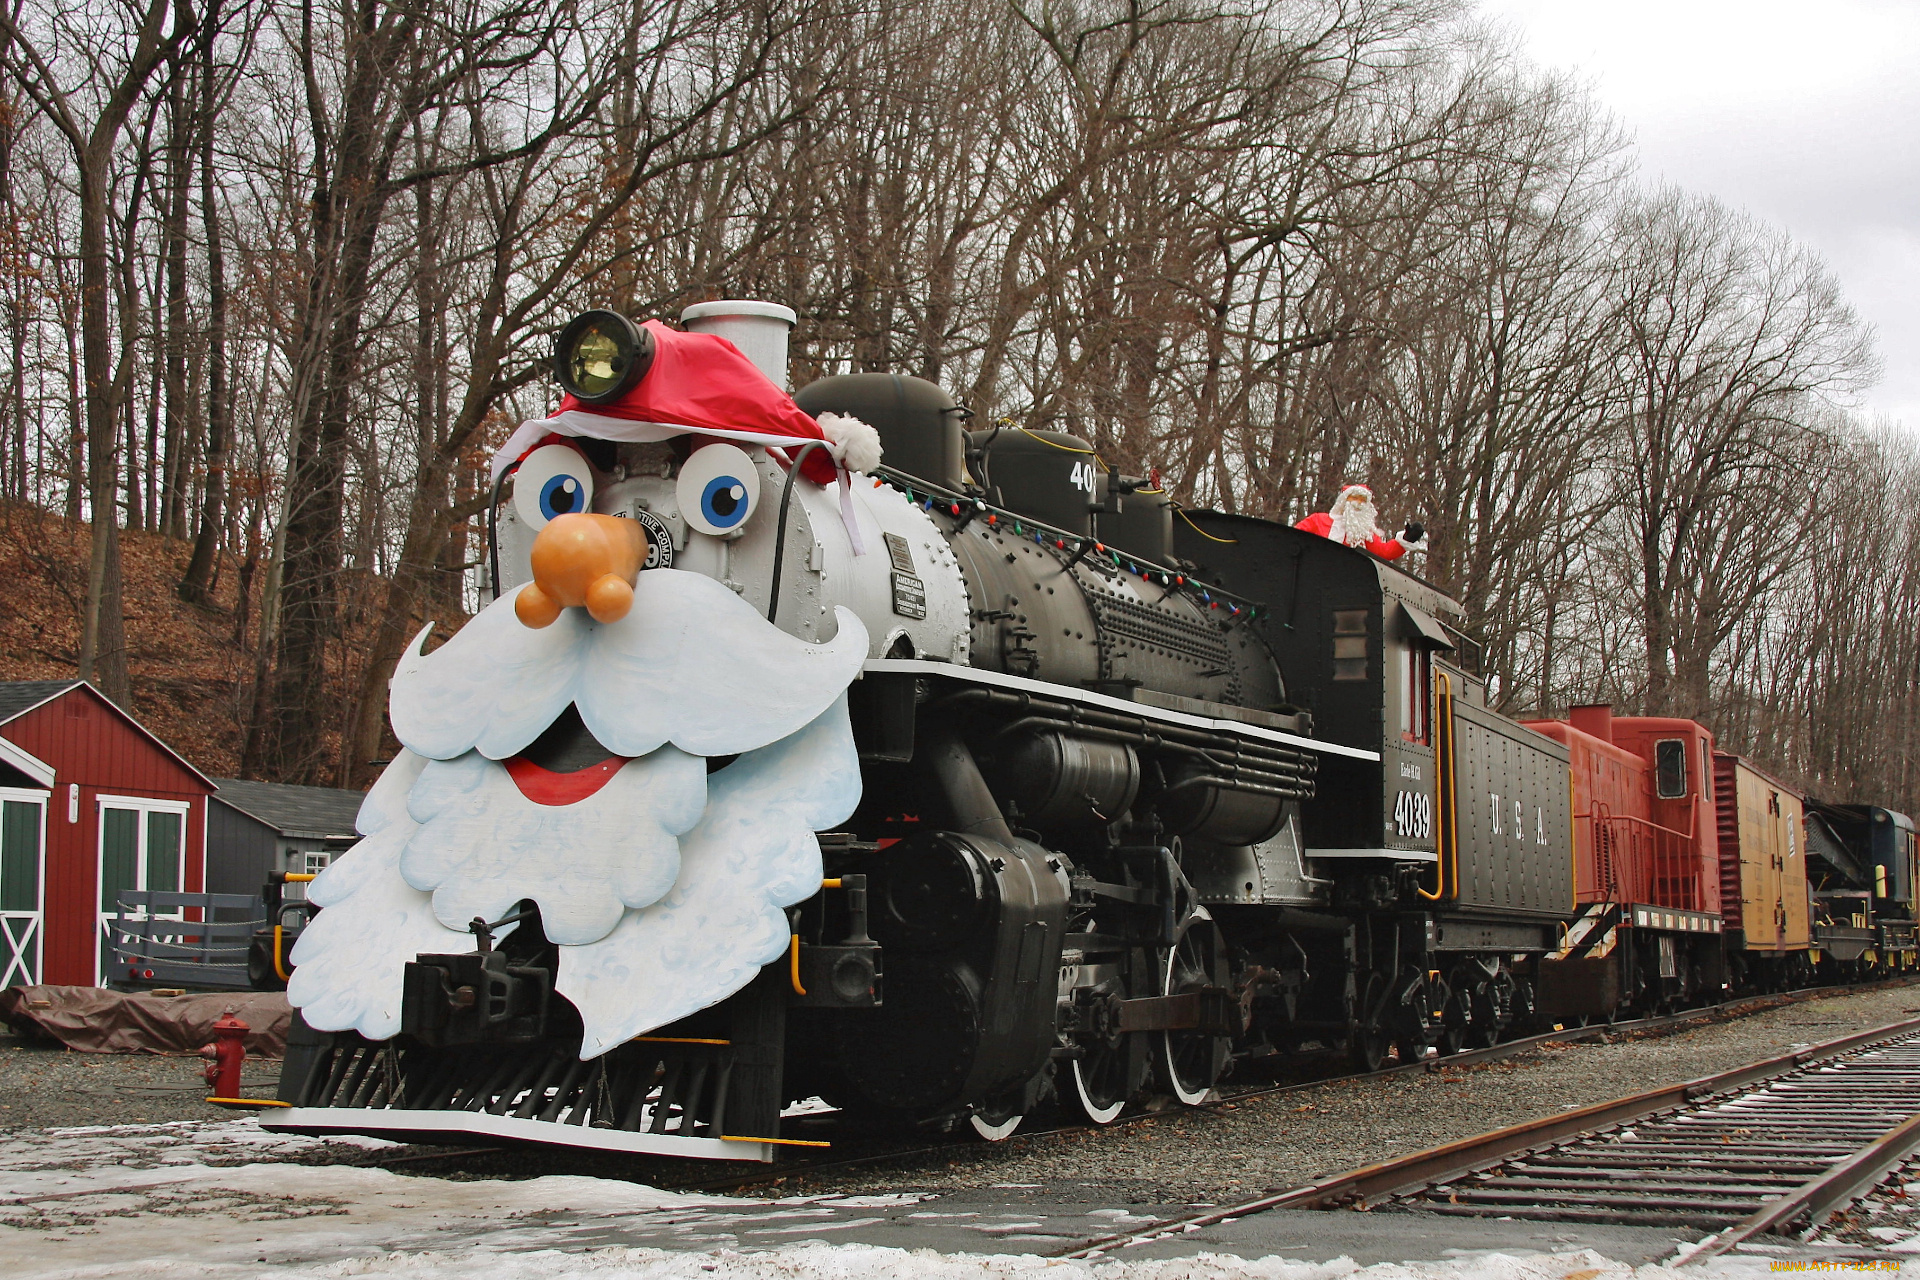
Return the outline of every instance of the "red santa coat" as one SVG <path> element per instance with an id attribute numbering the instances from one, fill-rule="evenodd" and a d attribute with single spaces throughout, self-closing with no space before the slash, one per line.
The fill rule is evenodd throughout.
<path id="1" fill-rule="evenodd" d="M 1365 549 L 1379 558 L 1389 561 L 1396 560 L 1405 554 L 1406 548 L 1399 540 L 1373 536 L 1365 543 Z M 1316 512 L 1296 522 L 1295 527 L 1323 537 L 1332 538 L 1332 515 L 1326 512 Z"/>

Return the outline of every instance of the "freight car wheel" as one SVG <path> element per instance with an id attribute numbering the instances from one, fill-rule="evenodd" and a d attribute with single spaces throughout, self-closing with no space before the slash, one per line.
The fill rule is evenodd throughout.
<path id="1" fill-rule="evenodd" d="M 1231 1047 L 1229 1037 L 1202 1029 L 1160 1032 L 1160 1066 L 1170 1092 L 1184 1105 L 1198 1105 L 1205 1100 L 1228 1062 Z M 1169 950 L 1163 972 L 1162 994 L 1170 996 L 1230 987 L 1231 975 L 1217 929 L 1206 919 L 1196 919 L 1183 931 L 1178 942 Z"/>

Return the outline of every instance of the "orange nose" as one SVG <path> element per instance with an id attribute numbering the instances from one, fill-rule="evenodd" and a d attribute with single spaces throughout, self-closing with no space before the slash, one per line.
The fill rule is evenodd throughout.
<path id="1" fill-rule="evenodd" d="M 550 625 L 565 607 L 585 606 L 596 621 L 610 623 L 625 617 L 632 605 L 634 583 L 649 551 L 648 535 L 639 521 L 596 514 L 557 515 L 536 537 L 530 556 L 535 581 L 521 592 L 515 602 L 515 613 L 525 626 L 540 628 Z"/>

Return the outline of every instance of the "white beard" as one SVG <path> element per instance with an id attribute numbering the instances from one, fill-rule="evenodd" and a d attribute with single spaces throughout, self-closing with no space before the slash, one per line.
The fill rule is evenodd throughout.
<path id="1" fill-rule="evenodd" d="M 419 953 L 473 951 L 467 920 L 505 916 L 524 898 L 539 904 L 545 936 L 559 945 L 558 990 L 579 1008 L 586 1027 L 583 1058 L 733 995 L 789 945 L 784 909 L 818 892 L 822 862 L 814 833 L 845 820 L 860 801 L 861 780 L 844 691 L 866 657 L 867 634 L 856 616 L 841 609 L 836 640 L 815 647 L 781 633 L 724 586 L 697 575 L 656 570 L 642 575 L 630 626 L 561 621 L 535 632 L 513 619 L 511 594 L 498 600 L 432 656 L 411 652 L 395 677 L 392 719 L 405 747 L 364 801 L 357 825 L 364 838 L 311 884 L 310 898 L 322 908 L 296 944 L 289 999 L 316 1030 L 355 1030 L 376 1041 L 399 1032 L 404 966 Z M 631 759 L 592 796 L 565 806 L 526 800 L 498 760 L 524 749 L 571 702 L 602 745 Z M 733 763 L 709 776 L 704 755 L 739 754 Z"/>
<path id="2" fill-rule="evenodd" d="M 1373 538 L 1383 538 L 1387 536 L 1378 524 L 1376 506 L 1370 501 L 1358 504 L 1347 501 L 1337 501 L 1330 513 L 1332 522 L 1330 530 L 1331 538 L 1348 546 L 1363 547 Z"/>
<path id="3" fill-rule="evenodd" d="M 625 765 L 595 794 L 570 805 L 543 805 L 523 797 L 503 766 L 472 751 L 450 762 L 428 761 L 408 797 L 409 816 L 418 824 L 400 859 L 400 872 L 413 888 L 432 892 L 435 915 L 447 928 L 461 929 L 476 916 L 491 919 L 509 914 L 523 898 L 537 901 L 547 938 L 562 945 L 597 942 L 618 924 L 623 907 L 645 907 L 659 900 L 672 887 L 681 867 L 678 838 L 698 823 L 707 801 L 706 761 L 668 746 Z"/>

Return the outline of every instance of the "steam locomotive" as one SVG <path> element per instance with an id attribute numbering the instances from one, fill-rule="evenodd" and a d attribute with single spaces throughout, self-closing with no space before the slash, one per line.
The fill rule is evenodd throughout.
<path id="1" fill-rule="evenodd" d="M 808 416 L 846 415 L 878 430 L 883 462 L 845 487 L 798 482 L 800 459 L 757 448 L 726 478 L 729 527 L 687 495 L 708 451 L 691 440 L 568 440 L 593 509 L 645 526 L 646 563 L 716 578 L 789 636 L 824 643 L 844 609 L 865 625 L 868 657 L 846 696 L 862 784 L 852 817 L 819 835 L 821 887 L 788 911 L 788 949 L 731 997 L 584 1061 L 579 1016 L 553 986 L 556 952 L 531 901 L 498 940 L 478 921 L 472 955 L 419 955 L 408 967 L 401 1031 L 383 1039 L 295 1024 L 273 1129 L 503 1140 L 769 1160 L 785 1147 L 782 1110 L 816 1095 L 850 1115 L 1005 1138 L 1032 1111 L 1055 1102 L 1101 1125 L 1156 1093 L 1197 1104 L 1237 1062 L 1343 1052 L 1361 1070 L 1572 1021 L 1709 1000 L 1730 989 L 1912 963 L 1913 827 L 1888 811 L 1820 810 L 1819 840 L 1786 851 L 1802 871 L 1742 881 L 1742 816 L 1769 782 L 1691 722 L 1614 718 L 1603 708 L 1577 708 L 1568 722 L 1519 723 L 1492 710 L 1457 604 L 1420 578 L 1331 539 L 1250 517 L 1180 508 L 1147 477 L 1121 476 L 1077 436 L 1001 425 L 983 428 L 941 387 L 913 377 L 865 372 L 821 378 L 792 397 Z M 502 478 L 492 515 L 496 598 L 526 583 L 542 518 L 531 490 L 568 494 L 564 467 Z M 683 324 L 724 334 L 780 387 L 790 313 L 764 304 L 702 304 Z M 548 751 L 552 769 L 604 756 L 577 717 Z M 581 368 L 576 324 L 556 359 L 563 385 Z M 1797 925 L 1778 912 L 1798 892 Z"/>

